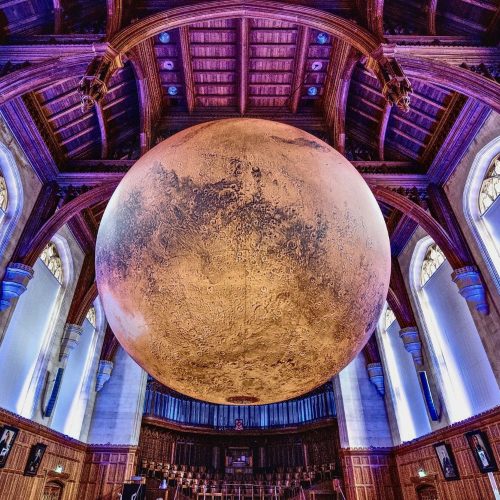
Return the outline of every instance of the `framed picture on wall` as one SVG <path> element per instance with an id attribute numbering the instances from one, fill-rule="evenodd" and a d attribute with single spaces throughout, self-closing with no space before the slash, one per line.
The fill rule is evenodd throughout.
<path id="1" fill-rule="evenodd" d="M 485 432 L 478 430 L 474 430 L 465 434 L 468 442 L 480 471 L 483 473 L 493 472 L 498 470 L 497 464 L 487 437 Z"/>
<path id="2" fill-rule="evenodd" d="M 19 429 L 6 425 L 2 426 L 4 427 L 0 427 L 0 468 L 4 467 L 7 461 L 9 455 L 11 451 L 17 436 Z"/>
<path id="3" fill-rule="evenodd" d="M 28 459 L 24 472 L 24 475 L 29 476 L 35 476 L 37 473 L 47 446 L 42 443 L 37 443 L 31 447 L 30 453 Z"/>
<path id="4" fill-rule="evenodd" d="M 434 447 L 444 478 L 449 481 L 454 480 L 458 480 L 460 477 L 458 470 L 450 445 L 444 442 L 440 442 L 436 444 L 435 443 Z"/>

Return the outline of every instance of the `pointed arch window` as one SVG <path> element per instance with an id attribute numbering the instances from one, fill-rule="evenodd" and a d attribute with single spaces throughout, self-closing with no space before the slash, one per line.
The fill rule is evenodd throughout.
<path id="1" fill-rule="evenodd" d="M 384 321 L 384 329 L 386 332 L 396 319 L 394 314 L 392 310 L 388 305 L 385 312 Z"/>
<path id="2" fill-rule="evenodd" d="M 96 328 L 96 323 L 97 325 L 96 316 L 96 311 L 94 306 L 90 307 L 87 313 L 86 318 L 93 327 L 95 330 Z"/>
<path id="3" fill-rule="evenodd" d="M 478 202 L 479 204 L 479 210 L 482 217 L 490 207 L 497 199 L 500 195 L 500 154 L 495 157 L 487 171 L 481 185 Z"/>
<path id="4" fill-rule="evenodd" d="M 0 171 L 0 210 L 4 213 L 8 212 L 7 211 L 8 203 L 8 193 L 6 181 L 2 173 Z"/>
<path id="5" fill-rule="evenodd" d="M 428 248 L 422 263 L 420 284 L 423 286 L 427 283 L 432 276 L 446 259 L 444 254 L 437 244 L 432 243 Z"/>
<path id="6" fill-rule="evenodd" d="M 40 258 L 60 284 L 64 283 L 63 282 L 63 268 L 62 261 L 60 257 L 56 246 L 53 242 L 49 242 L 41 253 Z"/>

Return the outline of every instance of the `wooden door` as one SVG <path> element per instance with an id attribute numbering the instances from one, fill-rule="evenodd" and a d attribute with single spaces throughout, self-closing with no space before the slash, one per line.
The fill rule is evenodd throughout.
<path id="1" fill-rule="evenodd" d="M 43 493 L 42 500 L 62 500 L 63 488 L 62 484 L 55 482 L 49 482 L 45 485 Z"/>
<path id="2" fill-rule="evenodd" d="M 437 491 L 435 487 L 428 485 L 424 485 L 426 486 L 422 486 L 417 489 L 417 496 L 418 500 L 438 500 L 438 496 Z"/>

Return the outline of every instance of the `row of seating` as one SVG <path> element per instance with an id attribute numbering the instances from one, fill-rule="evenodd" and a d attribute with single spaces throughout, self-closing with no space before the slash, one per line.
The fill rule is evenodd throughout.
<path id="1" fill-rule="evenodd" d="M 221 473 L 213 470 L 207 470 L 207 466 L 191 466 L 157 462 L 146 459 L 142 459 L 141 464 L 141 474 L 149 476 L 169 477 L 173 476 L 179 478 L 215 479 L 221 479 Z M 271 475 L 275 475 L 267 480 L 276 479 L 298 479 L 297 474 L 310 473 L 318 474 L 322 477 L 326 474 L 331 474 L 336 468 L 333 462 L 328 464 L 288 467 L 277 467 L 271 470 L 266 471 L 266 479 Z"/>
<path id="2" fill-rule="evenodd" d="M 226 498 L 257 498 L 271 497 L 292 498 L 300 488 L 307 488 L 320 481 L 335 477 L 335 464 L 312 465 L 305 467 L 300 466 L 292 468 L 288 467 L 279 467 L 274 470 L 263 471 L 256 471 L 252 474 L 225 474 L 220 471 L 209 470 L 203 466 L 191 466 L 163 463 L 142 459 L 141 474 L 146 477 L 158 481 L 166 480 L 169 488 L 173 488 L 182 495 L 192 497 L 208 496 Z"/>

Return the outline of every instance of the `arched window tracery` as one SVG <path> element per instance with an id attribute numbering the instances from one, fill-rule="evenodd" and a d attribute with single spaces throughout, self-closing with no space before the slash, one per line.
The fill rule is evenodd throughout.
<path id="1" fill-rule="evenodd" d="M 95 329 L 97 324 L 96 311 L 94 306 L 91 306 L 88 311 L 86 317 L 86 318 L 88 321 L 93 327 Z"/>
<path id="2" fill-rule="evenodd" d="M 433 243 L 428 247 L 422 263 L 421 272 L 421 278 L 420 280 L 421 286 L 424 286 L 427 282 L 434 274 L 441 265 L 446 259 L 445 255 L 437 244 Z"/>
<path id="3" fill-rule="evenodd" d="M 387 306 L 384 317 L 384 327 L 386 332 L 392 324 L 393 324 L 396 319 L 396 318 L 392 310 L 389 306 Z"/>
<path id="4" fill-rule="evenodd" d="M 480 190 L 478 201 L 480 214 L 484 215 L 486 212 L 494 203 L 500 195 L 500 153 L 493 160 L 483 179 Z"/>
<path id="5" fill-rule="evenodd" d="M 463 207 L 465 216 L 478 247 L 496 287 L 500 292 L 500 135 L 479 150 L 473 161 L 464 187 L 463 198 Z"/>
<path id="6" fill-rule="evenodd" d="M 4 213 L 8 212 L 7 211 L 8 205 L 8 191 L 7 184 L 2 172 L 0 170 L 0 210 Z"/>
<path id="7" fill-rule="evenodd" d="M 63 266 L 61 257 L 60 257 L 56 246 L 51 240 L 46 246 L 42 252 L 40 258 L 60 284 L 64 283 L 63 282 Z"/>

